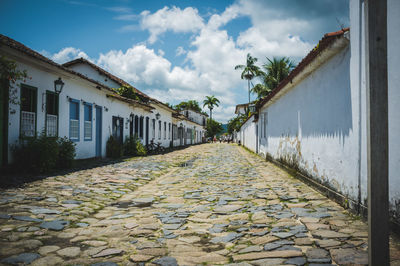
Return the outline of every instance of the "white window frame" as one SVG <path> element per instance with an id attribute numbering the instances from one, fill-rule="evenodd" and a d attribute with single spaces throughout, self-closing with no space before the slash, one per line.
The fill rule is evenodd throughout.
<path id="1" fill-rule="evenodd" d="M 46 114 L 46 135 L 50 137 L 56 137 L 58 132 L 57 133 L 58 125 L 58 116 L 56 115 Z"/>
<path id="2" fill-rule="evenodd" d="M 21 135 L 27 137 L 33 137 L 35 136 L 36 118 L 36 112 L 21 111 Z"/>

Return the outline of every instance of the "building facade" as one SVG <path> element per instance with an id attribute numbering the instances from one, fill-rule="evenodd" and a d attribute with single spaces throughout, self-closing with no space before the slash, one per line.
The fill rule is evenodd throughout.
<path id="1" fill-rule="evenodd" d="M 49 136 L 66 137 L 76 143 L 76 158 L 80 159 L 105 156 L 107 139 L 112 136 L 122 144 L 126 138 L 137 135 L 144 145 L 148 144 L 152 141 L 166 147 L 199 143 L 197 138 L 177 143 L 173 143 L 173 115 L 177 112 L 163 103 L 150 97 L 134 88 L 139 98 L 136 100 L 123 97 L 117 94 L 114 89 L 123 86 L 130 86 L 128 83 L 84 59 L 79 59 L 60 65 L 14 40 L 0 34 L 0 55 L 15 62 L 19 70 L 27 72 L 28 77 L 13 84 L 2 80 L 0 121 L 2 132 L 0 136 L 1 160 L 1 166 L 12 162 L 12 145 L 18 145 L 23 138 L 36 136 L 43 133 Z M 61 93 L 55 93 L 54 85 L 57 80 L 63 81 L 64 85 Z M 196 124 L 200 131 L 205 131 L 202 126 Z M 195 126 L 188 126 L 192 130 Z"/>

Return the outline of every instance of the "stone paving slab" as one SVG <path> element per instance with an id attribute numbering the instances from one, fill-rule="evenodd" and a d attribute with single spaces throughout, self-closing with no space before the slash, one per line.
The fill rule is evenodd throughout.
<path id="1" fill-rule="evenodd" d="M 28 184 L 24 188 L 0 190 L 0 265 L 26 264 L 39 265 L 197 265 L 203 264 L 258 265 L 351 264 L 368 265 L 367 246 L 367 225 L 327 198 L 272 164 L 236 145 L 222 144 L 203 144 L 166 154 L 133 159 L 120 163 L 71 173 L 64 176 L 56 176 Z M 392 265 L 400 265 L 400 250 L 398 241 L 391 241 Z"/>

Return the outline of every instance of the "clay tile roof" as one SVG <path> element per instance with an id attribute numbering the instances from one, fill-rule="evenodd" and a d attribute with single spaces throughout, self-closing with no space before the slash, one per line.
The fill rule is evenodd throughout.
<path id="1" fill-rule="evenodd" d="M 132 87 L 135 91 L 138 94 L 144 98 L 158 104 L 162 105 L 167 108 L 170 109 L 171 112 L 175 112 L 175 110 L 169 107 L 169 106 L 162 102 L 145 94 L 127 82 L 121 79 L 110 73 L 98 66 L 87 60 L 83 58 L 79 58 L 74 60 L 67 62 L 63 64 L 64 67 L 68 67 L 79 63 L 84 63 L 89 65 L 98 71 L 105 76 L 122 86 L 123 85 Z"/>
<path id="2" fill-rule="evenodd" d="M 3 45 L 7 46 L 22 53 L 35 59 L 41 61 L 58 68 L 64 71 L 77 76 L 92 83 L 96 84 L 99 88 L 103 88 L 111 92 L 112 92 L 112 96 L 121 100 L 127 101 L 127 98 L 117 95 L 115 91 L 107 86 L 102 84 L 97 81 L 90 78 L 80 73 L 70 69 L 53 61 L 28 47 L 17 41 L 4 35 L 0 34 L 0 46 Z M 129 100 L 130 103 L 135 103 L 150 108 L 147 104 L 142 103 L 135 100 Z"/>
<path id="3" fill-rule="evenodd" d="M 98 71 L 98 72 L 119 84 L 121 86 L 123 85 L 132 87 L 135 91 L 138 94 L 146 98 L 150 99 L 150 97 L 133 86 L 127 82 L 108 72 L 102 68 L 84 58 L 78 58 L 63 64 L 64 67 L 69 67 L 76 64 L 82 63 L 87 64 Z"/>
<path id="4" fill-rule="evenodd" d="M 351 28 L 344 28 L 339 31 L 328 33 L 327 32 L 319 42 L 302 60 L 290 73 L 289 76 L 282 80 L 274 90 L 258 102 L 257 107 L 259 108 L 269 101 L 271 99 L 280 91 L 299 74 L 304 70 L 304 68 L 310 64 L 317 56 L 327 48 L 338 38 L 344 35 L 344 33 L 348 32 Z"/>
<path id="5" fill-rule="evenodd" d="M 95 84 L 108 90 L 113 91 L 108 87 L 92 79 L 91 79 L 80 73 L 67 68 L 55 62 L 35 51 L 26 46 L 19 42 L 4 35 L 0 34 L 0 45 L 4 45 L 23 53 L 38 60 L 49 64 L 58 68 L 62 70 L 78 76 Z"/>

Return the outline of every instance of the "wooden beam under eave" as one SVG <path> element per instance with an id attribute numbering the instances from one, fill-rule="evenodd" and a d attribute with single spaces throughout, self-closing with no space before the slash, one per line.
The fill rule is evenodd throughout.
<path id="1" fill-rule="evenodd" d="M 367 129 L 368 199 L 368 225 L 369 241 L 368 245 L 369 259 L 369 265 L 378 266 L 389 265 L 389 225 L 388 180 L 388 96 L 387 47 L 387 0 L 366 0 L 365 2 L 366 46 L 366 71 L 367 93 Z"/>

